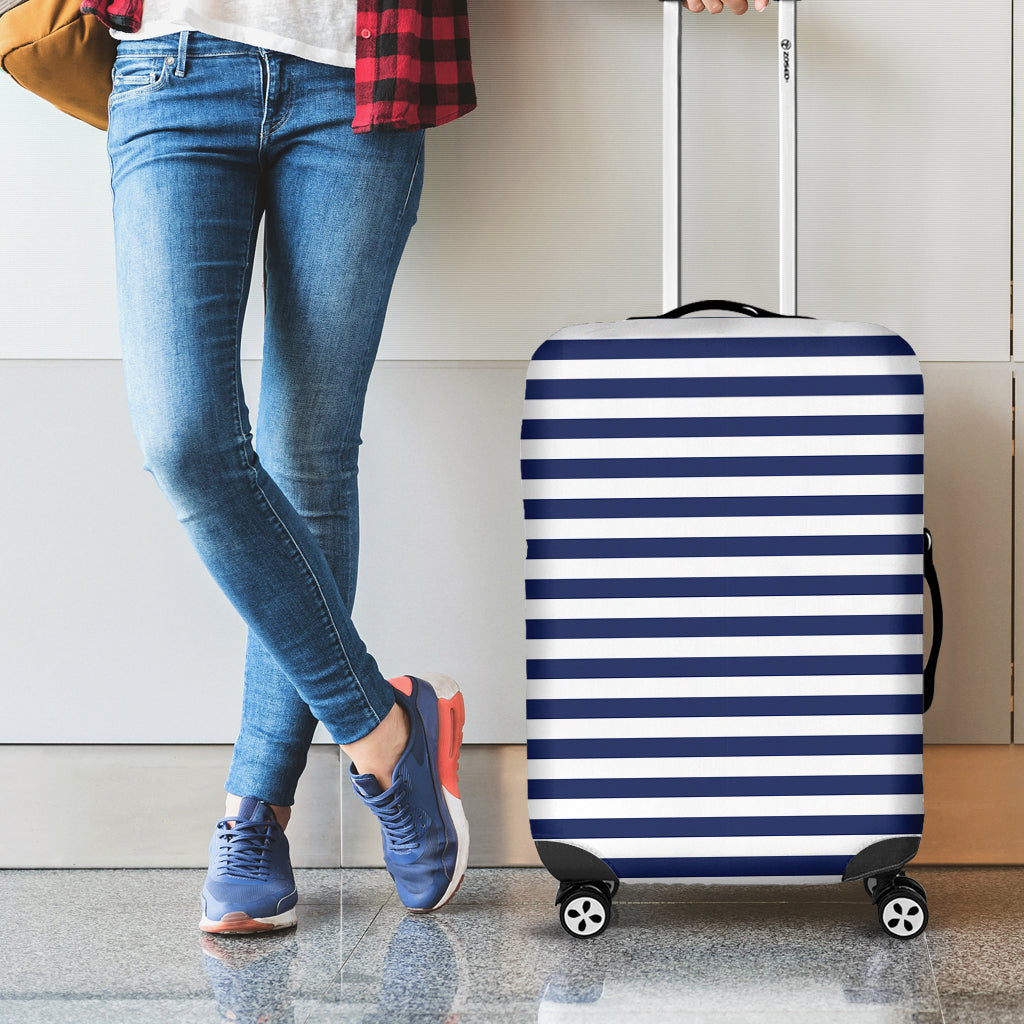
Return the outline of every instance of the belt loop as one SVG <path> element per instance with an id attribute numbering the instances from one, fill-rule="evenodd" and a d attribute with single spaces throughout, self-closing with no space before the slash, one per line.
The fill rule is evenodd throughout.
<path id="1" fill-rule="evenodd" d="M 180 34 L 177 64 L 174 73 L 178 77 L 185 77 L 185 70 L 187 45 L 189 34 L 189 30 L 183 30 Z"/>

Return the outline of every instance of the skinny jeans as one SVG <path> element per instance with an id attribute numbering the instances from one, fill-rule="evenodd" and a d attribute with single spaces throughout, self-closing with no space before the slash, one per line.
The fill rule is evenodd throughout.
<path id="1" fill-rule="evenodd" d="M 119 328 L 130 416 L 144 462 L 211 576 L 247 624 L 242 720 L 225 789 L 290 806 L 318 719 L 337 743 L 351 743 L 372 731 L 394 706 L 393 692 L 352 623 L 358 556 L 357 464 L 364 399 L 397 266 L 417 214 L 423 175 L 423 132 L 353 134 L 354 71 L 193 31 L 144 40 L 118 40 L 107 140 L 111 174 Z M 260 223 L 265 217 L 265 327 L 257 431 L 253 434 L 240 375 L 240 342 Z M 188 640 L 168 635 L 168 645 Z"/>

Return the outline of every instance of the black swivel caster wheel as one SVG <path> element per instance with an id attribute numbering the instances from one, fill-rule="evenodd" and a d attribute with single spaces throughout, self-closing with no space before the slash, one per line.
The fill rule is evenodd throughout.
<path id="1" fill-rule="evenodd" d="M 901 874 L 892 879 L 887 879 L 885 884 L 894 884 L 911 888 L 917 891 L 924 900 L 928 897 L 922 884 L 913 879 Z M 874 901 L 879 892 L 880 879 L 876 877 L 864 878 L 863 883 L 865 890 L 869 897 Z"/>
<path id="2" fill-rule="evenodd" d="M 926 900 L 927 895 L 923 885 L 915 880 L 906 876 L 900 876 L 897 881 L 897 884 L 903 887 L 908 887 L 917 891 L 924 900 Z"/>
<path id="3" fill-rule="evenodd" d="M 884 930 L 893 936 L 902 939 L 911 939 L 922 933 L 928 923 L 928 913 L 926 900 L 922 893 L 918 891 L 921 887 L 915 883 L 915 887 L 901 884 L 893 886 L 878 899 L 878 913 L 879 921 Z"/>
<path id="4" fill-rule="evenodd" d="M 603 887 L 588 884 L 573 888 L 561 902 L 559 911 L 561 923 L 566 932 L 578 938 L 593 938 L 599 935 L 607 928 L 610 918 L 611 901 Z"/>

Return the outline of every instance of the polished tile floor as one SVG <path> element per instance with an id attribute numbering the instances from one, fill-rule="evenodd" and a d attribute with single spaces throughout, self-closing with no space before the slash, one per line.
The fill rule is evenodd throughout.
<path id="1" fill-rule="evenodd" d="M 27 1024 L 244 1021 L 266 1024 L 513 1024 L 566 1022 L 765 1024 L 1024 1024 L 1024 869 L 912 869 L 910 873 L 927 887 L 931 920 L 925 936 L 904 942 L 885 935 L 859 883 L 833 887 L 779 888 L 621 886 L 609 930 L 594 940 L 577 940 L 563 933 L 553 905 L 554 880 L 536 869 L 473 869 L 453 902 L 433 916 L 408 915 L 398 903 L 382 870 L 300 870 L 299 926 L 291 931 L 249 938 L 201 936 L 196 928 L 201 870 L 0 871 L 0 1021 Z"/>

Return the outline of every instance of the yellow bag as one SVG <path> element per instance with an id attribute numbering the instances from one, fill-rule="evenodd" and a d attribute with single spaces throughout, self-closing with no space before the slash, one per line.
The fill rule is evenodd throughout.
<path id="1" fill-rule="evenodd" d="M 81 14 L 77 0 L 0 0 L 0 67 L 20 85 L 51 103 L 60 110 L 103 130 L 108 127 L 107 104 L 112 85 L 112 71 L 118 42 L 93 14 Z"/>

